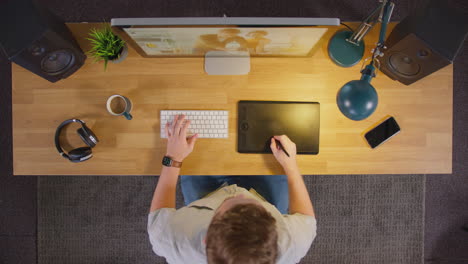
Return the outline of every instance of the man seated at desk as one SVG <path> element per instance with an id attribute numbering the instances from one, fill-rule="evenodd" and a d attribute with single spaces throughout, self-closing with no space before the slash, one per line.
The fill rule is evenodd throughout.
<path id="1" fill-rule="evenodd" d="M 187 138 L 187 132 L 190 122 L 183 115 L 175 117 L 174 122 L 165 126 L 168 139 L 166 156 L 174 160 L 170 166 L 163 166 L 153 198 L 148 219 L 148 231 L 153 250 L 157 254 L 164 257 L 170 263 L 298 263 L 307 253 L 316 235 L 316 221 L 312 204 L 296 162 L 296 145 L 286 136 L 275 136 L 270 146 L 274 156 L 282 166 L 286 175 L 264 176 L 181 176 L 181 185 L 186 206 L 176 210 L 175 205 L 176 186 L 179 175 L 181 162 L 191 153 L 195 145 L 197 135 Z M 279 141 L 289 155 L 288 157 L 275 140 Z"/>

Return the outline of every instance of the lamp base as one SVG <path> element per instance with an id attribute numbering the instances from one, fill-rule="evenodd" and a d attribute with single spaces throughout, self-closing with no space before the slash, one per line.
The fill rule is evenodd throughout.
<path id="1" fill-rule="evenodd" d="M 356 65 L 362 58 L 364 54 L 365 46 L 363 40 L 357 45 L 351 43 L 345 40 L 350 38 L 353 32 L 349 31 L 340 31 L 335 34 L 331 39 L 328 46 L 328 52 L 329 56 L 333 62 L 339 66 L 344 67 L 350 67 Z"/>

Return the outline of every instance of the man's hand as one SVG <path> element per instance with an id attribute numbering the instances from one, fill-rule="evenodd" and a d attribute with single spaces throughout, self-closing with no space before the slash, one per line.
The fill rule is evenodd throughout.
<path id="1" fill-rule="evenodd" d="M 278 162 L 281 164 L 286 174 L 288 179 L 289 201 L 289 213 L 292 214 L 298 213 L 306 215 L 315 216 L 311 200 L 306 187 L 304 183 L 303 178 L 299 171 L 296 160 L 296 144 L 289 139 L 285 134 L 280 136 L 274 136 L 271 140 L 270 146 L 273 153 Z M 288 152 L 289 156 L 282 150 L 275 140 L 275 139 L 279 141 L 285 150 Z"/>
<path id="2" fill-rule="evenodd" d="M 171 124 L 167 123 L 165 127 L 165 131 L 168 139 L 166 155 L 170 157 L 175 161 L 182 162 L 193 150 L 198 135 L 196 134 L 187 139 L 187 131 L 190 124 L 190 120 L 185 120 L 185 115 L 175 115 L 174 120 Z"/>
<path id="3" fill-rule="evenodd" d="M 293 169 L 297 169 L 296 156 L 296 144 L 289 139 L 286 135 L 282 135 L 278 136 L 272 136 L 271 141 L 270 147 L 274 156 L 277 160 L 282 166 L 285 171 L 291 170 Z M 289 155 L 289 156 L 282 150 L 280 146 L 276 141 L 277 139 Z"/>

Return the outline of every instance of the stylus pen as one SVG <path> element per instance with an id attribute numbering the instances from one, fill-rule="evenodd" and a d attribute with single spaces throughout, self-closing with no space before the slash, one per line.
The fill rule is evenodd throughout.
<path id="1" fill-rule="evenodd" d="M 279 145 L 280 149 L 285 152 L 285 154 L 289 157 L 290 157 L 289 153 L 286 151 L 279 140 L 275 139 L 277 145 Z"/>

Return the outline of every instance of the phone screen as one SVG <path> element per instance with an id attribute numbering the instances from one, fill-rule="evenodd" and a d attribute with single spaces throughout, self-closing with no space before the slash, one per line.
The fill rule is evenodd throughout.
<path id="1" fill-rule="evenodd" d="M 399 126 L 393 117 L 390 117 L 374 128 L 370 131 L 365 134 L 365 137 L 372 149 L 378 146 L 396 134 L 400 131 L 400 127 Z"/>

